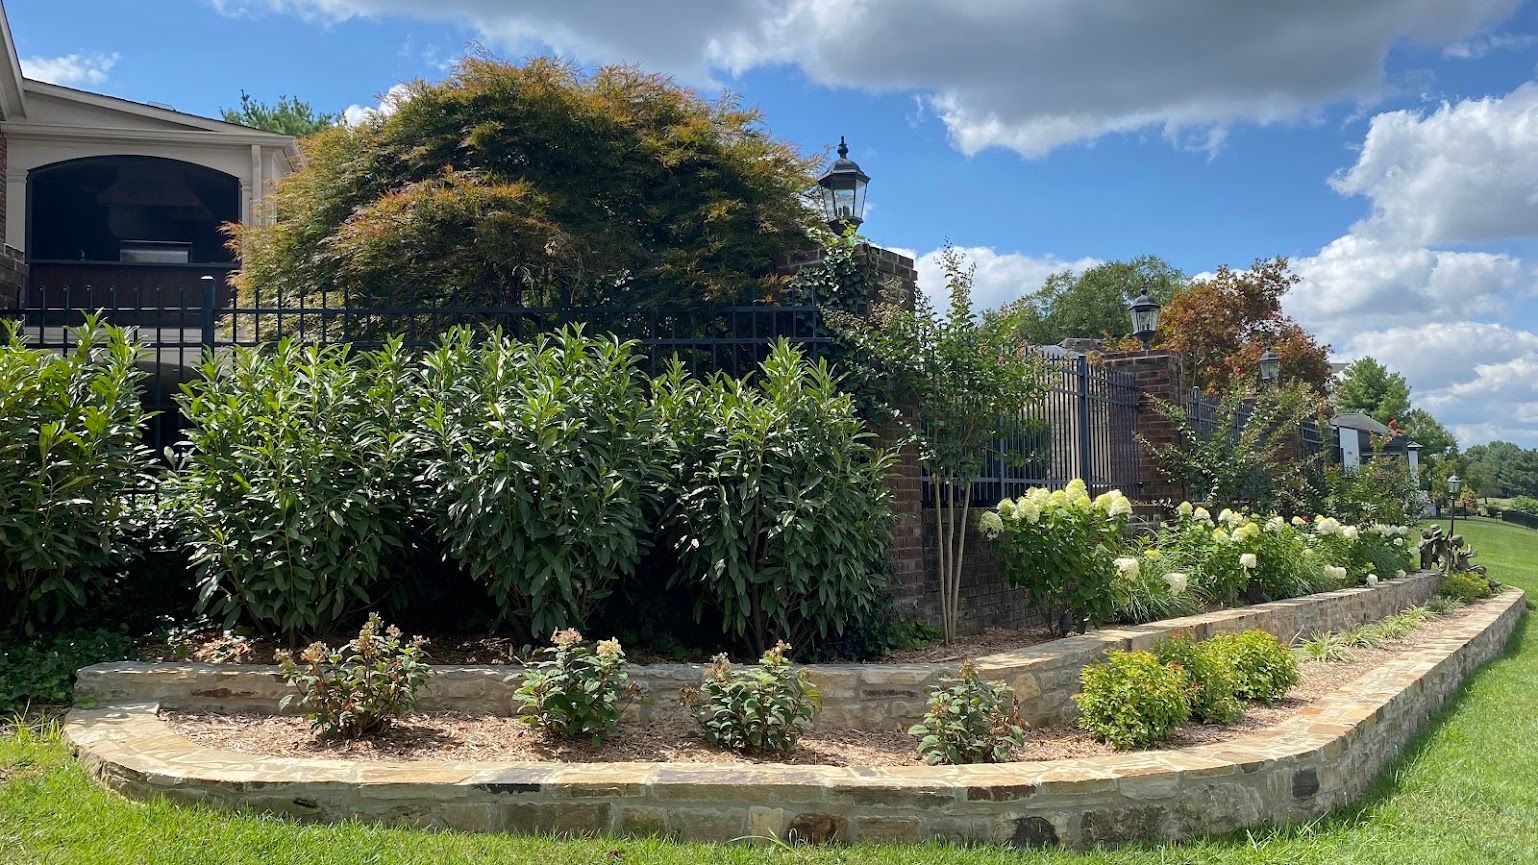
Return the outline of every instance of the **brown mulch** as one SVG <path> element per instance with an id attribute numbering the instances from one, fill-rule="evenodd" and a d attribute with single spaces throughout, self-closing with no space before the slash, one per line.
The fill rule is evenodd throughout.
<path id="1" fill-rule="evenodd" d="M 882 731 L 829 730 L 808 732 L 793 753 L 771 759 L 758 759 L 713 748 L 700 738 L 697 727 L 685 720 L 626 725 L 599 746 L 547 738 L 515 718 L 442 712 L 413 714 L 373 740 L 343 741 L 318 738 L 301 717 L 199 712 L 162 712 L 162 716 L 175 731 L 200 744 L 224 750 L 283 757 L 317 756 L 372 760 L 505 760 L 578 763 L 607 762 L 740 763 L 765 762 L 843 766 L 892 766 L 918 764 L 913 739 L 899 728 Z M 1350 662 L 1306 662 L 1301 665 L 1302 681 L 1279 703 L 1271 707 L 1251 705 L 1242 721 L 1226 726 L 1191 724 L 1161 747 L 1180 748 L 1229 740 L 1279 724 L 1298 710 L 1399 654 L 1442 633 L 1465 614 L 1461 611 L 1418 627 L 1405 640 L 1377 649 L 1356 649 Z M 1075 726 L 1051 726 L 1031 729 L 1018 760 L 1035 761 L 1113 754 L 1113 750 Z"/>

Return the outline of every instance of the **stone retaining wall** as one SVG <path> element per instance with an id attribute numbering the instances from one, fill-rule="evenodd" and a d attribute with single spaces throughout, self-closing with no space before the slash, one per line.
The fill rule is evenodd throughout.
<path id="1" fill-rule="evenodd" d="M 1111 628 L 976 659 L 983 674 L 1015 686 L 1027 721 L 1039 725 L 1072 718 L 1077 708 L 1070 698 L 1078 691 L 1081 668 L 1109 649 L 1145 649 L 1167 635 L 1188 634 L 1196 638 L 1260 628 L 1287 640 L 1331 630 L 1344 630 L 1428 601 L 1441 583 L 1433 573 L 1418 573 L 1369 588 L 1356 588 L 1131 627 Z M 253 665 L 159 664 L 116 662 L 81 669 L 75 691 L 77 704 L 155 703 L 172 709 L 273 712 L 288 689 L 273 666 Z M 875 730 L 904 729 L 921 718 L 930 689 L 955 675 L 959 662 L 900 664 L 819 664 L 806 667 L 824 695 L 818 725 L 826 728 Z M 439 666 L 422 694 L 422 709 L 510 715 L 520 672 L 517 666 Z M 683 686 L 699 683 L 704 667 L 696 664 L 634 665 L 630 673 L 642 692 L 631 714 L 642 721 L 685 716 L 676 695 Z"/>
<path id="2" fill-rule="evenodd" d="M 1273 728 L 1226 742 L 1184 749 L 1043 762 L 947 767 L 849 768 L 787 765 L 581 764 L 350 761 L 334 759 L 273 759 L 203 748 L 174 733 L 159 719 L 153 702 L 73 710 L 64 728 L 87 769 L 104 784 L 134 798 L 157 797 L 328 821 L 354 819 L 397 825 L 465 830 L 671 836 L 713 841 L 772 836 L 817 842 L 950 840 L 1032 846 L 1079 846 L 1130 839 L 1171 839 L 1318 817 L 1355 799 L 1455 692 L 1466 676 L 1500 652 L 1525 612 L 1523 593 L 1511 590 L 1477 607 L 1457 627 L 1383 664 Z"/>

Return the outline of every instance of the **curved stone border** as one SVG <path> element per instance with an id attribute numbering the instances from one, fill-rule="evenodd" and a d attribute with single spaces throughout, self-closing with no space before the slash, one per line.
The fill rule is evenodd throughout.
<path id="1" fill-rule="evenodd" d="M 1022 714 L 1029 723 L 1040 725 L 1071 719 L 1077 711 L 1070 697 L 1079 690 L 1081 668 L 1109 649 L 1144 649 L 1170 634 L 1188 634 L 1196 638 L 1259 628 L 1288 640 L 1321 632 L 1346 630 L 1430 600 L 1440 586 L 1440 576 L 1425 572 L 1381 582 L 1374 588 L 1355 588 L 1130 627 L 1114 627 L 976 659 L 985 676 L 1012 684 L 1021 700 Z M 121 662 L 90 666 L 80 672 L 75 691 L 77 704 L 154 703 L 172 709 L 272 713 L 288 690 L 271 665 L 152 664 Z M 805 667 L 824 696 L 818 723 L 825 728 L 883 730 L 915 723 L 922 717 L 931 688 L 956 675 L 958 662 L 893 664 L 816 664 Z M 422 693 L 422 709 L 510 715 L 521 667 L 505 666 L 439 666 Z M 686 717 L 676 697 L 681 687 L 700 682 L 704 666 L 696 664 L 632 665 L 630 678 L 641 687 L 633 718 L 644 721 Z"/>
<path id="2" fill-rule="evenodd" d="M 87 769 L 108 786 L 137 799 L 154 796 L 324 820 L 360 819 L 390 824 L 463 830 L 676 835 L 687 839 L 723 841 L 748 836 L 795 837 L 808 840 L 911 841 L 934 838 L 1031 846 L 1059 843 L 1074 846 L 1136 838 L 1176 839 L 1322 815 L 1358 795 L 1476 668 L 1500 652 L 1525 613 L 1525 596 L 1513 589 L 1482 605 L 1454 628 L 1326 696 L 1276 727 L 1222 743 L 1184 749 L 1031 763 L 943 767 L 849 768 L 787 765 L 581 764 L 442 762 L 361 762 L 331 759 L 268 758 L 203 748 L 174 733 L 159 718 L 153 703 L 73 710 L 64 728 Z"/>

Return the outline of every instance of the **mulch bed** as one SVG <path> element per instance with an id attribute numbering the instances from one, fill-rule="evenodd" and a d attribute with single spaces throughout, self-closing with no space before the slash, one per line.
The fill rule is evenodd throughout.
<path id="1" fill-rule="evenodd" d="M 162 712 L 162 717 L 179 734 L 211 748 L 272 756 L 345 758 L 368 760 L 482 760 L 581 763 L 603 762 L 746 763 L 816 764 L 838 766 L 893 766 L 918 764 L 913 740 L 899 727 L 884 731 L 817 730 L 804 736 L 794 753 L 765 760 L 715 749 L 701 739 L 694 724 L 684 721 L 621 725 L 618 734 L 598 745 L 547 738 L 515 718 L 442 712 L 412 714 L 381 735 L 365 741 L 343 741 L 318 738 L 301 717 L 199 712 Z M 1403 640 L 1377 649 L 1356 649 L 1348 662 L 1306 662 L 1301 665 L 1302 680 L 1282 702 L 1270 707 L 1251 705 L 1242 721 L 1226 726 L 1191 724 L 1161 748 L 1179 748 L 1224 741 L 1275 726 L 1305 706 L 1399 654 L 1439 635 L 1466 613 L 1461 611 L 1418 627 Z M 1075 726 L 1051 726 L 1031 729 L 1017 760 L 1036 761 L 1116 753 Z"/>

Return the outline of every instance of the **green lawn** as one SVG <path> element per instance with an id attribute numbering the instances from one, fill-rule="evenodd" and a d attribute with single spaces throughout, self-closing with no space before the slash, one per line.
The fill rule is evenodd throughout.
<path id="1" fill-rule="evenodd" d="M 1360 806 L 1315 824 L 1243 837 L 1157 847 L 1129 847 L 1087 854 L 1022 852 L 999 849 L 845 847 L 791 850 L 766 847 L 689 845 L 649 841 L 582 840 L 568 841 L 345 827 L 302 826 L 275 819 L 241 818 L 167 804 L 132 804 L 98 789 L 70 762 L 68 749 L 55 738 L 21 735 L 0 738 L 0 860 L 9 863 L 416 863 L 658 863 L 692 865 L 709 862 L 780 863 L 989 863 L 993 862 L 1236 863 L 1538 863 L 1538 635 L 1531 615 L 1507 652 L 1473 679 L 1439 724 L 1404 755 Z M 1522 586 L 1538 598 L 1538 532 L 1491 520 L 1479 519 L 1458 523 L 1496 578 Z"/>

